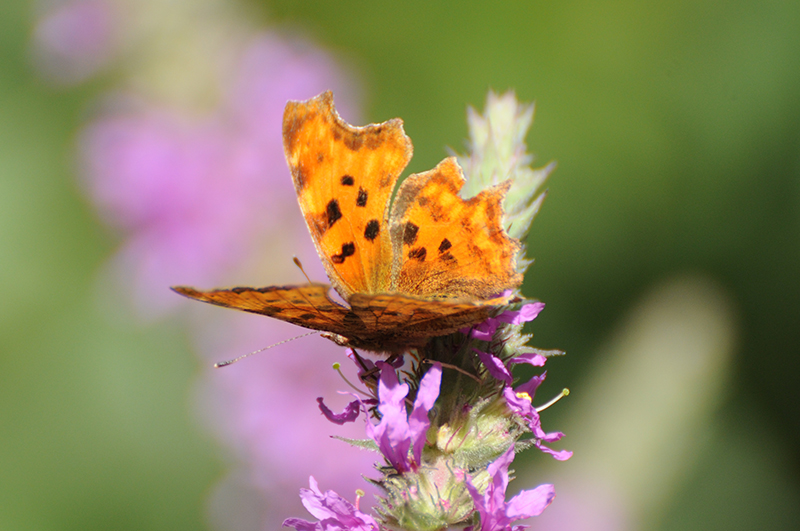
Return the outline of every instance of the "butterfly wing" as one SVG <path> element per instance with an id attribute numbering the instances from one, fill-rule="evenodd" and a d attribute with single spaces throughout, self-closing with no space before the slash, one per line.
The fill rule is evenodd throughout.
<path id="1" fill-rule="evenodd" d="M 506 182 L 483 191 L 471 199 L 464 200 L 458 194 L 464 183 L 464 176 L 454 157 L 444 160 L 432 170 L 409 176 L 401 185 L 392 208 L 391 229 L 394 261 L 392 290 L 422 297 L 444 299 L 455 298 L 476 301 L 486 300 L 506 290 L 518 287 L 522 281 L 522 275 L 516 271 L 516 256 L 520 248 L 519 242 L 509 237 L 502 225 L 503 212 L 502 203 L 510 183 Z"/>
<path id="2" fill-rule="evenodd" d="M 300 286 L 276 286 L 264 288 L 239 287 L 230 289 L 203 291 L 188 287 L 172 287 L 174 291 L 187 297 L 220 306 L 265 315 L 311 329 L 331 332 L 346 336 L 353 332 L 345 323 L 350 310 L 332 301 L 328 296 L 330 285 L 314 283 Z"/>
<path id="3" fill-rule="evenodd" d="M 388 290 L 391 264 L 391 247 L 388 225 L 388 203 L 399 175 L 411 158 L 412 148 L 410 140 L 403 131 L 402 120 L 396 119 L 363 127 L 354 127 L 343 121 L 335 111 L 331 92 L 326 92 L 310 100 L 288 102 L 285 111 L 283 125 L 284 151 L 292 174 L 299 203 L 310 233 L 332 284 L 345 299 L 355 292 L 374 293 Z"/>
<path id="4" fill-rule="evenodd" d="M 355 294 L 350 300 L 352 312 L 360 318 L 368 330 L 396 330 L 399 337 L 430 337 L 452 333 L 464 327 L 481 322 L 488 317 L 492 307 L 467 303 L 432 300 L 398 294 Z"/>
<path id="5" fill-rule="evenodd" d="M 432 300 L 394 293 L 392 294 L 355 294 L 350 298 L 351 312 L 350 320 L 359 322 L 358 331 L 350 338 L 353 345 L 367 350 L 388 352 L 401 351 L 408 347 L 422 346 L 429 338 L 449 334 L 483 321 L 491 315 L 492 305 Z M 506 303 L 506 299 L 491 301 L 496 304 Z"/>

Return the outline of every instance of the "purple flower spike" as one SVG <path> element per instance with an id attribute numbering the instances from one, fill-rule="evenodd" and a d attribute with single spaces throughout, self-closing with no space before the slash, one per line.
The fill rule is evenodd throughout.
<path id="1" fill-rule="evenodd" d="M 487 471 L 491 478 L 484 494 L 480 494 L 468 478 L 466 486 L 480 515 L 481 523 L 479 529 L 467 528 L 466 531 L 518 531 L 528 526 L 511 526 L 511 522 L 540 515 L 555 497 L 554 487 L 550 484 L 545 484 L 531 490 L 524 490 L 506 503 L 505 497 L 509 479 L 508 468 L 515 457 L 512 445 L 503 455 L 488 466 Z"/>
<path id="2" fill-rule="evenodd" d="M 367 435 L 377 443 L 382 454 L 399 474 L 417 468 L 430 422 L 427 416 L 439 394 L 439 388 L 441 380 L 441 366 L 435 363 L 422 379 L 410 418 L 407 414 L 405 406 L 405 398 L 410 390 L 408 385 L 399 383 L 395 370 L 392 366 L 384 362 L 378 362 L 381 372 L 378 389 L 379 401 L 378 409 L 382 416 L 378 425 L 367 424 Z M 413 443 L 414 450 L 414 463 L 409 460 L 408 453 Z"/>
<path id="3" fill-rule="evenodd" d="M 322 397 L 318 397 L 317 400 L 320 410 L 327 419 L 335 424 L 342 425 L 346 423 L 355 421 L 361 410 L 361 400 L 357 399 L 351 402 L 347 405 L 342 413 L 336 414 L 325 405 Z"/>
<path id="4" fill-rule="evenodd" d="M 283 527 L 293 527 L 298 531 L 379 531 L 380 527 L 372 517 L 359 511 L 357 507 L 333 491 L 328 490 L 323 494 L 319 489 L 316 481 L 312 475 L 309 480 L 310 489 L 301 489 L 300 494 L 303 504 L 310 513 L 320 521 L 312 522 L 297 518 L 286 519 L 283 523 Z"/>

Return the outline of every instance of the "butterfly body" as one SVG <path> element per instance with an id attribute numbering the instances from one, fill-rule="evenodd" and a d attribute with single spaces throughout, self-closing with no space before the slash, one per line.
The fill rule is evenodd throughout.
<path id="1" fill-rule="evenodd" d="M 509 183 L 501 183 L 465 201 L 458 194 L 465 180 L 455 158 L 447 158 L 430 171 L 410 176 L 401 184 L 393 204 L 390 200 L 400 174 L 410 160 L 413 149 L 399 118 L 358 128 L 346 123 L 336 113 L 330 91 L 309 100 L 288 102 L 283 121 L 284 150 L 303 216 L 332 285 L 348 306 L 332 301 L 327 284 L 201 291 L 185 287 L 172 288 L 180 294 L 205 302 L 269 316 L 320 331 L 335 342 L 369 351 L 394 353 L 424 345 L 428 338 L 447 334 L 478 323 L 489 317 L 494 307 L 509 302 L 502 294 L 522 283 L 514 262 L 521 245 L 502 229 L 502 203 Z"/>

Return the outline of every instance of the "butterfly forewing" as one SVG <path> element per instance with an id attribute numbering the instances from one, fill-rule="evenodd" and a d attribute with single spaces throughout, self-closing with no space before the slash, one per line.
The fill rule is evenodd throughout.
<path id="1" fill-rule="evenodd" d="M 335 111 L 331 93 L 327 92 L 308 101 L 288 103 L 284 114 L 283 131 L 285 153 L 293 178 L 300 206 L 321 259 L 334 286 L 345 299 L 355 292 L 373 293 L 388 290 L 391 262 L 391 247 L 387 222 L 389 200 L 399 175 L 407 164 L 412 152 L 410 139 L 404 134 L 401 120 L 397 119 L 364 127 L 353 127 L 342 120 Z"/>

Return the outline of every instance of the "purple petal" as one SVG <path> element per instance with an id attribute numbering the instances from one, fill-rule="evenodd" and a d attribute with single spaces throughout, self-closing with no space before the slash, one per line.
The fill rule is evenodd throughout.
<path id="1" fill-rule="evenodd" d="M 492 477 L 505 476 L 507 485 L 508 474 L 508 470 L 515 456 L 513 444 L 499 457 L 494 461 L 488 465 L 487 470 L 488 474 Z"/>
<path id="2" fill-rule="evenodd" d="M 312 475 L 309 479 L 310 489 L 300 489 L 300 496 L 303 505 L 308 511 L 313 516 L 320 519 L 335 517 L 337 513 L 333 511 L 328 507 L 336 501 L 331 499 L 334 496 L 339 497 L 332 491 L 327 491 L 324 494 L 319 490 L 317 482 Z"/>
<path id="3" fill-rule="evenodd" d="M 510 500 L 506 506 L 506 516 L 513 521 L 540 515 L 549 504 L 551 503 L 555 496 L 554 486 L 551 484 L 543 484 L 531 490 L 524 490 Z"/>
<path id="4" fill-rule="evenodd" d="M 547 358 L 543 355 L 539 353 L 526 353 L 515 357 L 509 360 L 509 364 L 519 364 L 524 363 L 529 364 L 533 366 L 541 367 L 545 365 Z"/>
<path id="5" fill-rule="evenodd" d="M 409 433 L 413 446 L 413 452 L 415 464 L 420 464 L 422 450 L 426 441 L 426 434 L 430 424 L 430 420 L 428 414 L 439 395 L 442 373 L 441 364 L 435 362 L 424 376 L 420 382 L 413 410 L 408 419 Z"/>
<path id="6" fill-rule="evenodd" d="M 544 308 L 545 304 L 541 302 L 537 302 L 524 305 L 519 311 L 508 311 L 501 314 L 497 317 L 500 321 L 511 324 L 518 325 L 534 320 Z"/>
<path id="7" fill-rule="evenodd" d="M 564 436 L 564 432 L 550 432 L 546 433 L 539 438 L 546 442 L 555 442 L 559 440 Z"/>
<path id="8" fill-rule="evenodd" d="M 530 418 L 532 412 L 536 412 L 528 399 L 519 397 L 513 389 L 509 387 L 505 387 L 503 391 L 504 397 L 509 408 L 523 417 Z"/>
<path id="9" fill-rule="evenodd" d="M 342 425 L 347 422 L 352 422 L 356 420 L 361 410 L 361 401 L 357 399 L 351 402 L 347 405 L 342 413 L 336 414 L 325 405 L 322 397 L 318 397 L 317 400 L 320 409 L 326 418 L 335 424 Z"/>
<path id="10" fill-rule="evenodd" d="M 566 450 L 556 451 L 549 448 L 540 443 L 537 443 L 536 446 L 543 452 L 551 455 L 555 460 L 563 461 L 567 460 L 572 457 L 573 453 L 574 452 Z"/>
<path id="11" fill-rule="evenodd" d="M 529 395 L 532 399 L 535 395 L 536 391 L 540 385 L 546 378 L 546 371 L 540 375 L 532 377 L 529 381 L 525 383 L 518 386 L 514 391 L 516 393 L 525 393 Z"/>
<path id="12" fill-rule="evenodd" d="M 467 334 L 476 339 L 484 341 L 491 341 L 498 324 L 496 319 L 488 318 L 488 319 L 472 328 L 466 328 L 461 330 L 462 333 Z"/>
<path id="13" fill-rule="evenodd" d="M 312 475 L 309 479 L 310 489 L 301 489 L 300 495 L 304 507 L 314 516 L 320 519 L 320 522 L 315 523 L 295 518 L 291 518 L 284 521 L 284 526 L 295 527 L 298 531 L 325 530 L 372 531 L 378 531 L 379 527 L 373 518 L 357 510 L 354 505 L 333 491 L 329 490 L 322 493 L 319 489 L 315 479 Z"/>
<path id="14" fill-rule="evenodd" d="M 513 461 L 515 455 L 513 445 L 509 449 L 487 467 L 488 474 L 492 477 L 492 481 L 485 494 L 487 504 L 494 513 L 500 512 L 504 513 L 505 501 L 505 497 L 509 479 L 508 469 Z"/>
<path id="15" fill-rule="evenodd" d="M 496 356 L 474 349 L 473 349 L 478 355 L 481 361 L 487 369 L 490 375 L 499 380 L 503 381 L 507 384 L 511 384 L 512 380 L 512 376 L 511 375 L 501 360 Z"/>
<path id="16" fill-rule="evenodd" d="M 286 527 L 294 527 L 298 531 L 317 531 L 322 527 L 317 523 L 308 521 L 298 518 L 286 518 L 281 526 Z"/>
<path id="17" fill-rule="evenodd" d="M 395 371 L 391 365 L 380 360 L 376 365 L 381 369 L 381 373 L 379 383 L 379 399 L 381 406 L 386 405 L 402 405 L 409 391 L 409 386 L 406 384 L 400 384 Z"/>
<path id="18" fill-rule="evenodd" d="M 408 454 L 411 444 L 408 425 L 408 419 L 404 400 L 408 393 L 410 387 L 406 384 L 399 384 L 394 368 L 385 362 L 378 362 L 381 372 L 378 388 L 379 400 L 378 409 L 382 416 L 381 420 L 377 426 L 368 422 L 366 427 L 367 435 L 377 443 L 381 452 L 390 464 L 399 472 L 410 470 L 411 465 L 408 459 Z"/>
<path id="19" fill-rule="evenodd" d="M 361 377 L 375 368 L 375 364 L 372 360 L 368 359 L 358 356 L 354 350 L 350 348 L 346 349 L 346 356 L 353 361 L 356 366 L 358 372 L 358 376 Z"/>

